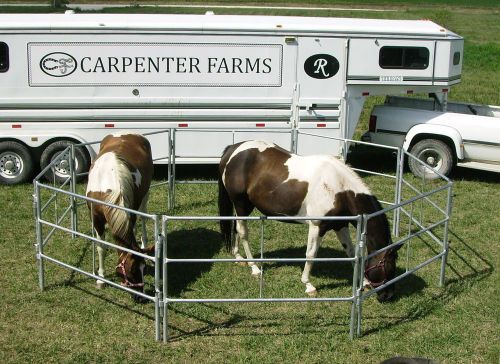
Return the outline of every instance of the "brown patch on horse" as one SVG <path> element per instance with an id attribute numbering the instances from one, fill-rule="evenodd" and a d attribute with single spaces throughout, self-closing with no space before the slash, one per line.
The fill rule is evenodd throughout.
<path id="1" fill-rule="evenodd" d="M 261 152 L 256 148 L 247 149 L 233 156 L 225 166 L 226 186 L 230 186 L 228 192 L 235 205 L 236 210 L 239 215 L 249 214 L 255 205 L 259 207 L 259 211 L 266 215 L 278 215 L 293 216 L 298 213 L 308 190 L 308 182 L 293 180 L 286 181 L 289 175 L 288 168 L 285 164 L 291 156 L 289 152 L 279 147 L 271 147 Z"/>

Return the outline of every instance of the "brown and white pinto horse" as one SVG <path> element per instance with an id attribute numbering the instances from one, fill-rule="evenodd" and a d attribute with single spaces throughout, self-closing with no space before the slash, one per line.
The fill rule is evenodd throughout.
<path id="1" fill-rule="evenodd" d="M 296 216 L 300 217 L 343 216 L 354 216 L 373 213 L 382 209 L 380 203 L 355 172 L 335 157 L 325 155 L 303 156 L 295 155 L 273 144 L 263 141 L 247 141 L 226 147 L 222 156 L 219 168 L 219 216 L 233 216 L 233 206 L 237 216 L 248 216 L 255 207 L 266 216 Z M 306 254 L 307 259 L 315 258 L 322 238 L 331 228 L 335 231 L 348 256 L 353 258 L 354 250 L 349 233 L 347 221 L 299 220 L 309 225 L 308 240 Z M 373 287 L 378 287 L 395 276 L 397 249 L 392 248 L 371 257 L 366 264 L 365 277 Z M 369 254 L 392 243 L 387 217 L 383 213 L 369 220 L 367 228 L 367 249 Z M 246 221 L 240 219 L 236 223 L 236 236 L 234 244 L 231 239 L 232 220 L 220 220 L 221 231 L 227 246 L 238 260 L 243 258 L 238 252 L 238 243 L 242 244 L 248 259 L 253 259 L 248 242 L 248 233 Z M 306 285 L 306 294 L 315 295 L 317 290 L 310 282 L 309 277 L 313 262 L 306 261 L 301 280 Z M 378 292 L 378 300 L 385 301 L 391 299 L 394 292 L 394 284 Z M 260 275 L 260 271 L 254 262 L 249 262 L 253 275 Z"/>
<path id="2" fill-rule="evenodd" d="M 153 166 L 150 143 L 144 136 L 123 132 L 107 136 L 102 140 L 99 153 L 90 168 L 86 196 L 119 206 L 145 212 L 148 199 L 148 193 L 153 172 Z M 150 253 L 154 246 L 148 250 L 144 250 L 144 242 L 140 248 L 135 237 L 135 226 L 137 216 L 120 209 L 88 201 L 93 226 L 100 240 L 104 240 L 106 224 L 117 245 L 139 252 Z M 142 292 L 144 287 L 143 270 L 145 265 L 144 258 L 122 251 L 118 251 L 119 257 L 116 273 L 121 277 L 122 285 Z M 104 278 L 104 247 L 99 244 L 97 248 L 99 263 L 98 275 Z M 105 284 L 98 279 L 97 284 L 99 288 Z M 143 238 L 145 238 L 145 228 L 143 223 Z M 139 297 L 134 295 L 135 299 L 139 301 Z"/>

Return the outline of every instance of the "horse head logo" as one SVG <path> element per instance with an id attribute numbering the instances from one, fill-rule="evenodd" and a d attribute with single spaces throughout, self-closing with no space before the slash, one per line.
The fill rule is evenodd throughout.
<path id="1" fill-rule="evenodd" d="M 55 77 L 63 77 L 67 76 L 71 74 L 76 70 L 77 66 L 76 59 L 72 56 L 66 53 L 59 52 L 56 52 L 45 55 L 40 62 L 40 67 L 43 72 L 50 76 Z"/>
<path id="2" fill-rule="evenodd" d="M 339 64 L 338 60 L 334 57 L 328 54 L 317 54 L 309 57 L 304 63 L 304 70 L 310 77 L 318 79 L 326 79 L 332 77 L 339 72 Z"/>

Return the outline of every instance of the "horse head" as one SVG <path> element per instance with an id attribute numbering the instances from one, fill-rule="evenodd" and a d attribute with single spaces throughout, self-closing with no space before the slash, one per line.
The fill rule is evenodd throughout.
<path id="1" fill-rule="evenodd" d="M 399 244 L 398 246 L 383 250 L 379 253 L 375 254 L 368 259 L 365 266 L 364 275 L 374 289 L 381 286 L 395 277 L 396 273 L 396 261 L 398 257 L 397 249 L 401 248 Z M 367 244 L 368 254 L 375 251 L 381 250 L 382 248 L 392 244 L 388 220 L 385 214 L 381 214 L 376 216 L 369 220 L 367 234 Z M 381 302 L 386 302 L 394 299 L 395 285 L 392 284 L 377 292 L 377 299 Z"/>
<path id="2" fill-rule="evenodd" d="M 144 293 L 144 269 L 146 265 L 144 257 L 138 255 L 130 252 L 123 251 L 119 256 L 118 263 L 116 267 L 116 273 L 121 279 L 121 285 L 125 287 L 130 288 L 139 292 Z M 139 252 L 150 255 L 154 254 L 154 245 Z M 134 300 L 139 303 L 145 302 L 144 298 L 137 295 L 133 295 Z"/>

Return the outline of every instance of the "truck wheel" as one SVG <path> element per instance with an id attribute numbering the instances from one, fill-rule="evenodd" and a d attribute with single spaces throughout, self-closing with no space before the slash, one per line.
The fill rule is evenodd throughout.
<path id="1" fill-rule="evenodd" d="M 410 153 L 412 154 L 425 163 L 433 168 L 441 174 L 447 176 L 451 172 L 453 165 L 453 155 L 449 146 L 445 143 L 439 140 L 433 139 L 425 139 L 418 142 L 411 148 Z M 430 169 L 425 167 L 416 161 L 410 158 L 408 163 L 411 171 L 416 177 L 423 177 L 427 179 L 435 179 L 440 177 Z"/>
<path id="2" fill-rule="evenodd" d="M 50 182 L 55 180 L 56 182 L 61 183 L 65 181 L 70 176 L 70 152 L 68 149 L 65 153 L 62 159 L 58 160 L 44 175 L 45 179 Z M 46 167 L 69 146 L 74 143 L 67 140 L 61 140 L 52 143 L 46 147 L 42 153 L 40 160 L 40 165 L 42 170 Z M 89 159 L 85 150 L 81 148 L 75 148 L 75 162 L 76 174 L 88 171 L 89 165 Z M 77 181 L 81 181 L 84 177 L 81 176 L 77 177 Z"/>
<path id="3" fill-rule="evenodd" d="M 16 184 L 26 182 L 31 177 L 33 170 L 33 161 L 29 149 L 22 144 L 12 141 L 0 142 L 0 184 Z"/>

